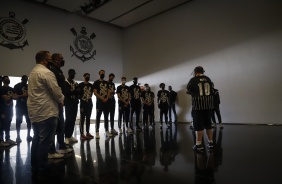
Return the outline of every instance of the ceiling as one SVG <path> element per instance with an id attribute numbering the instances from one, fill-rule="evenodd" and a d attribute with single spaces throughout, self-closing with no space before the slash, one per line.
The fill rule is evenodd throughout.
<path id="1" fill-rule="evenodd" d="M 108 23 L 122 28 L 125 28 L 141 22 L 152 17 L 176 7 L 193 0 L 32 0 L 45 6 L 62 9 L 68 12 L 83 15 L 93 19 Z"/>

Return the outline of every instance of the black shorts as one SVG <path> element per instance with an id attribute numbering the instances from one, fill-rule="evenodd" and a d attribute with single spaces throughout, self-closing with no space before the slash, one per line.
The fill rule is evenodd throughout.
<path id="1" fill-rule="evenodd" d="M 194 130 L 197 131 L 201 131 L 205 129 L 209 129 L 213 128 L 211 126 L 211 120 L 212 110 L 194 110 L 193 113 L 193 122 Z"/>

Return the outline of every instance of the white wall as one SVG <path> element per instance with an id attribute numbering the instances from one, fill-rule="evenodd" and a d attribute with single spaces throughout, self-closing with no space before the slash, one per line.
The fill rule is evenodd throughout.
<path id="1" fill-rule="evenodd" d="M 137 76 L 142 84 L 148 83 L 152 86 L 155 93 L 159 90 L 158 85 L 162 82 L 172 86 L 174 90 L 178 92 L 179 97 L 178 112 L 180 121 L 191 121 L 191 101 L 189 96 L 185 94 L 185 88 L 194 68 L 199 65 L 204 67 L 208 76 L 212 79 L 221 96 L 221 112 L 224 123 L 275 123 L 282 124 L 280 113 L 282 108 L 282 79 L 280 75 L 282 66 L 282 25 L 281 21 L 282 15 L 282 1 L 268 0 L 215 0 L 211 1 L 203 0 L 196 0 L 191 2 L 129 28 L 125 30 L 123 35 L 124 47 L 124 71 L 128 78 Z"/>
<path id="2" fill-rule="evenodd" d="M 11 50 L 0 45 L 0 60 L 1 64 L 0 71 L 0 75 L 21 76 L 24 74 L 29 74 L 35 64 L 35 54 L 41 50 L 47 50 L 53 53 L 57 52 L 62 53 L 65 59 L 66 63 L 62 69 L 66 77 L 68 69 L 73 68 L 75 69 L 77 74 L 76 78 L 79 80 L 83 79 L 82 75 L 86 72 L 91 73 L 91 80 L 96 80 L 98 77 L 98 71 L 103 68 L 106 72 L 106 75 L 110 73 L 114 73 L 118 79 L 122 76 L 123 72 L 121 29 L 98 22 L 92 21 L 76 15 L 66 13 L 66 12 L 55 9 L 44 7 L 40 5 L 18 0 L 0 0 L 0 18 L 9 17 L 9 12 L 14 12 L 17 20 L 22 21 L 27 18 L 30 21 L 24 25 L 26 32 L 26 39 L 30 45 L 23 48 L 23 50 L 19 49 Z M 93 46 L 97 53 L 94 61 L 93 59 L 83 62 L 75 57 L 70 50 L 70 44 L 74 47 L 73 43 L 76 37 L 71 33 L 70 29 L 74 28 L 80 36 L 81 27 L 85 27 L 89 37 L 92 33 L 96 33 L 96 38 L 92 39 Z"/>

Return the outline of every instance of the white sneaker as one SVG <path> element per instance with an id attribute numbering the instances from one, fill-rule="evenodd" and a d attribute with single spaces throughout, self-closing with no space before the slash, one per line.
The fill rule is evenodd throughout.
<path id="1" fill-rule="evenodd" d="M 70 140 L 70 142 L 75 143 L 79 142 L 78 141 L 75 137 L 71 137 Z"/>
<path id="2" fill-rule="evenodd" d="M 118 133 L 115 129 L 111 129 L 111 134 L 113 135 L 117 135 Z"/>
<path id="3" fill-rule="evenodd" d="M 108 137 L 112 137 L 112 135 L 108 130 L 106 133 L 107 138 Z"/>
<path id="4" fill-rule="evenodd" d="M 59 159 L 64 157 L 64 154 L 63 154 L 56 152 L 54 153 L 48 153 L 48 159 Z"/>
<path id="5" fill-rule="evenodd" d="M 0 143 L 0 147 L 5 147 L 10 146 L 10 144 L 6 142 L 2 141 Z"/>
<path id="6" fill-rule="evenodd" d="M 151 130 L 154 128 L 150 125 L 149 128 Z"/>
<path id="7" fill-rule="evenodd" d="M 18 143 L 10 139 L 5 142 L 8 143 L 10 145 L 16 145 Z"/>
<path id="8" fill-rule="evenodd" d="M 100 139 L 99 132 L 96 132 L 96 139 Z"/>
<path id="9" fill-rule="evenodd" d="M 69 138 L 65 138 L 65 144 L 68 145 L 69 145 L 70 141 L 70 139 Z"/>
<path id="10" fill-rule="evenodd" d="M 124 133 L 123 132 L 121 128 L 119 128 L 119 129 L 120 134 Z"/>
<path id="11" fill-rule="evenodd" d="M 65 149 L 61 149 L 57 150 L 58 153 L 63 154 L 69 153 L 73 151 L 73 149 L 71 148 L 67 148 Z"/>

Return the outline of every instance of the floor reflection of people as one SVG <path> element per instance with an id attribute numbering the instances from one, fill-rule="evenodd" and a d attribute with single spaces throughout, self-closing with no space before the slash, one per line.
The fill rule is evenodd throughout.
<path id="1" fill-rule="evenodd" d="M 212 141 L 216 142 L 215 147 L 213 153 L 214 153 L 215 165 L 215 172 L 219 171 L 218 170 L 218 168 L 221 164 L 222 165 L 223 152 L 222 145 L 222 141 L 223 131 L 220 127 L 219 131 L 217 140 L 216 138 L 217 132 L 217 127 L 215 127 L 214 130 L 213 134 L 214 138 L 213 138 L 214 140 Z"/>
<path id="2" fill-rule="evenodd" d="M 143 134 L 144 144 L 143 161 L 143 162 L 147 167 L 150 174 L 152 170 L 152 166 L 156 165 L 155 164 L 156 156 L 157 155 L 156 148 L 156 144 L 155 131 L 154 129 L 150 131 L 148 129 L 144 129 L 144 136 Z"/>
<path id="3" fill-rule="evenodd" d="M 65 183 L 82 183 L 81 175 L 80 174 L 79 169 L 75 155 L 75 151 L 74 149 L 74 153 L 69 155 L 70 156 L 65 158 L 66 176 Z M 84 157 L 85 159 L 85 154 Z M 81 144 L 83 144 L 82 142 Z"/>
<path id="4" fill-rule="evenodd" d="M 13 170 L 10 161 L 10 149 L 0 149 L 0 161 L 2 165 L 0 165 L 1 166 L 0 175 L 0 183 L 7 184 L 13 184 Z"/>
<path id="5" fill-rule="evenodd" d="M 132 153 L 133 173 L 134 178 L 135 176 L 136 182 L 137 183 L 142 183 L 142 176 L 144 172 L 143 157 L 143 149 L 141 136 L 144 135 L 140 132 L 135 132 L 137 133 L 133 135 L 132 148 Z"/>
<path id="6" fill-rule="evenodd" d="M 160 131 L 161 142 L 160 153 L 160 162 L 162 166 L 164 166 L 163 170 L 166 172 L 168 172 L 168 166 L 171 165 L 173 157 L 173 156 L 172 152 L 170 148 L 169 134 L 169 130 L 168 128 L 165 132 L 165 137 L 164 139 L 164 135 L 163 131 Z"/>
<path id="7" fill-rule="evenodd" d="M 91 153 L 90 142 L 89 140 L 85 141 L 82 141 L 80 146 L 81 162 L 81 167 L 82 183 L 96 183 L 95 178 L 95 168 L 93 164 L 94 164 Z M 86 153 L 85 155 L 85 151 L 84 144 L 86 144 Z"/>
<path id="8" fill-rule="evenodd" d="M 105 139 L 105 158 L 103 159 L 101 151 L 99 142 L 97 140 L 96 145 L 96 151 L 97 155 L 99 179 L 99 183 L 115 184 L 118 183 L 118 173 L 117 169 L 118 165 L 117 160 L 115 148 L 114 138 L 109 138 Z M 111 150 L 109 143 L 111 140 Z"/>
<path id="9" fill-rule="evenodd" d="M 206 151 L 201 152 L 195 151 L 195 184 L 201 184 L 205 183 L 206 184 L 215 184 L 214 173 L 214 156 L 212 151 L 206 153 Z"/>
<path id="10" fill-rule="evenodd" d="M 131 144 L 132 138 L 132 134 L 126 135 L 127 134 L 123 134 L 123 136 L 119 136 L 119 140 L 120 158 L 120 169 L 119 174 L 121 179 L 127 182 L 129 182 L 131 178 L 132 174 L 132 163 L 131 158 L 132 142 Z M 123 142 L 122 140 L 123 137 Z"/>
<path id="11" fill-rule="evenodd" d="M 27 150 L 25 163 L 23 163 L 23 159 L 22 157 L 20 145 L 22 145 L 23 144 L 18 144 L 17 147 L 16 157 L 15 174 L 16 184 L 26 184 L 31 183 L 31 172 L 30 174 L 31 169 L 30 160 L 31 160 L 30 155 L 30 142 L 27 142 Z"/>

